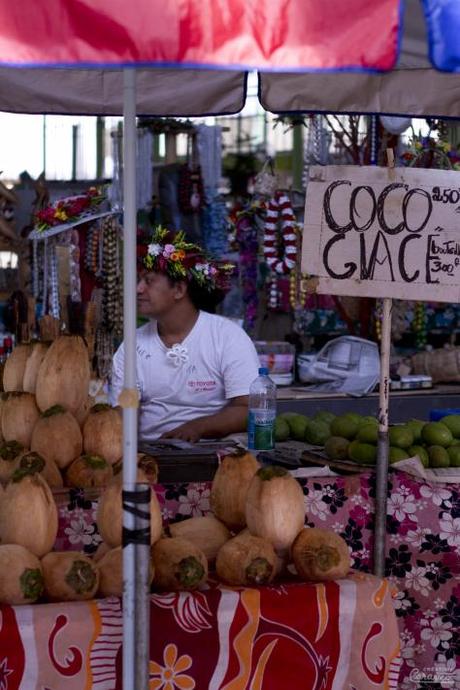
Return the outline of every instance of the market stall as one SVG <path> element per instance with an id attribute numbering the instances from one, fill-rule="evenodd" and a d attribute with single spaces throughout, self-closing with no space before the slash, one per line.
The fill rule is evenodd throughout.
<path id="1" fill-rule="evenodd" d="M 126 239 L 131 241 L 125 242 L 125 273 L 126 277 L 125 306 L 125 313 L 130 319 L 130 329 L 126 330 L 126 335 L 133 335 L 134 329 L 131 317 L 134 313 L 133 303 L 126 294 L 129 292 L 132 298 L 134 283 L 133 269 L 135 256 L 134 247 L 134 215 L 135 210 L 134 203 L 133 185 L 134 175 L 126 184 L 125 205 L 125 223 Z M 132 400 L 125 399 L 126 406 L 125 415 L 125 478 L 127 484 L 133 483 L 135 471 L 135 457 L 136 445 L 134 441 L 136 433 L 136 416 L 135 407 Z M 133 99 L 127 99 L 126 113 L 127 121 L 131 126 L 126 128 L 127 140 L 127 155 L 126 160 L 127 170 L 134 170 L 134 162 L 132 154 L 133 148 L 133 126 L 134 116 Z M 126 384 L 127 393 L 133 390 L 135 378 L 132 366 L 135 357 L 128 358 Z M 382 62 L 371 65 L 375 67 L 392 64 L 389 58 L 389 48 L 388 43 L 379 54 Z M 133 79 L 126 79 L 126 91 L 133 95 L 134 89 Z M 394 10 L 390 13 L 394 20 L 395 5 L 388 3 L 386 9 Z M 377 21 L 375 25 L 379 30 L 380 35 L 380 25 Z M 127 522 L 126 526 L 131 529 L 133 525 Z M 196 82 L 193 87 L 196 91 Z"/>

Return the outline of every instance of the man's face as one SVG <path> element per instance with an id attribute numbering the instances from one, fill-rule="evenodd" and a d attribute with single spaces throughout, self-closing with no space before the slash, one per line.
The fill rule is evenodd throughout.
<path id="1" fill-rule="evenodd" d="M 137 303 L 139 315 L 158 319 L 170 312 L 172 308 L 176 305 L 183 292 L 183 287 L 181 283 L 176 284 L 172 284 L 166 275 L 159 273 L 145 270 L 140 274 L 137 286 Z"/>

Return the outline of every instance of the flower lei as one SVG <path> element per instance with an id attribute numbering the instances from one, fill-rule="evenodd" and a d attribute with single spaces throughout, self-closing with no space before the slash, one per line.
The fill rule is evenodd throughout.
<path id="1" fill-rule="evenodd" d="M 34 223 L 39 231 L 44 231 L 51 227 L 54 227 L 66 223 L 70 223 L 74 222 L 90 212 L 102 202 L 104 198 L 95 187 L 91 187 L 86 193 L 80 196 L 71 197 L 57 201 L 56 203 L 34 213 Z"/>
<path id="2" fill-rule="evenodd" d="M 295 230 L 295 217 L 289 197 L 285 194 L 281 192 L 277 192 L 269 201 L 266 214 L 263 249 L 266 262 L 269 268 L 280 274 L 288 274 L 296 266 L 297 250 L 297 240 Z M 281 216 L 281 236 L 283 248 L 282 254 L 279 251 L 279 243 L 277 237 L 278 216 Z"/>
<path id="3" fill-rule="evenodd" d="M 207 257 L 198 245 L 186 241 L 184 231 L 174 234 L 159 225 L 153 232 L 151 243 L 147 246 L 147 252 L 143 260 L 144 266 L 149 270 L 164 273 L 174 280 L 194 281 L 199 285 L 210 291 L 217 289 L 226 289 L 228 277 L 234 270 L 234 265 L 230 263 L 215 262 Z"/>

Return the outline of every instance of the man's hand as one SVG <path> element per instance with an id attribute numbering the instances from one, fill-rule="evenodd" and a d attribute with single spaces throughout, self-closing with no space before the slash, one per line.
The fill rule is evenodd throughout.
<path id="1" fill-rule="evenodd" d="M 163 439 L 178 439 L 194 443 L 200 440 L 203 434 L 203 430 L 199 419 L 197 419 L 183 424 L 172 430 L 163 434 L 160 438 Z"/>
<path id="2" fill-rule="evenodd" d="M 248 396 L 240 396 L 231 399 L 223 409 L 213 415 L 201 417 L 183 424 L 170 431 L 163 434 L 160 438 L 175 438 L 194 443 L 198 441 L 202 438 L 221 438 L 233 433 L 240 433 L 246 429 L 246 421 L 248 405 Z"/>

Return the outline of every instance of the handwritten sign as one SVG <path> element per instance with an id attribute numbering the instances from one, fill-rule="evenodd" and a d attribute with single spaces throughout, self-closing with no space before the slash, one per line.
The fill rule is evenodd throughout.
<path id="1" fill-rule="evenodd" d="M 344 166 L 317 166 L 310 169 L 311 177 L 307 189 L 302 249 L 302 271 L 318 278 L 316 291 L 320 293 L 460 303 L 460 172 L 421 169 Z"/>

